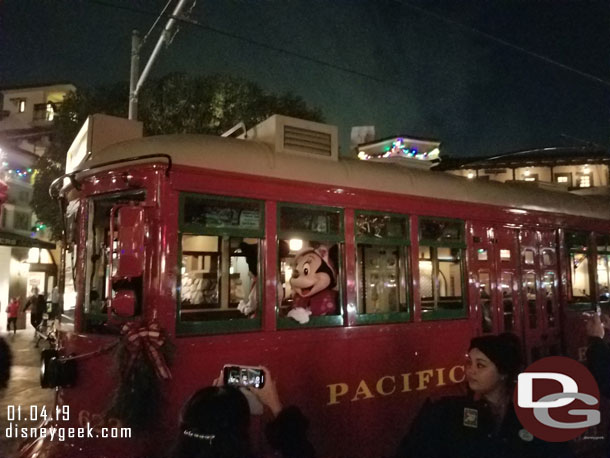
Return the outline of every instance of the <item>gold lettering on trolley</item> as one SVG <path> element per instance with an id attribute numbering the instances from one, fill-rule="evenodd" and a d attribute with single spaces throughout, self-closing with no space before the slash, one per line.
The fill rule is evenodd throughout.
<path id="1" fill-rule="evenodd" d="M 376 386 L 376 390 L 380 395 L 385 396 L 392 394 L 393 394 L 396 388 L 395 383 L 395 377 L 393 376 L 385 376 L 380 378 L 377 382 Z M 383 386 L 385 380 L 390 380 L 392 383 L 391 387 L 392 385 L 391 391 L 384 391 Z"/>
<path id="2" fill-rule="evenodd" d="M 430 380 L 433 375 L 433 371 L 431 370 L 422 370 L 424 371 L 420 371 L 416 372 L 419 381 L 418 386 L 416 389 L 418 391 L 426 389 L 428 384 Z"/>
<path id="3" fill-rule="evenodd" d="M 464 366 L 454 366 L 449 372 L 449 377 L 450 381 L 457 384 L 463 382 L 465 378 L 465 370 Z M 462 371 L 462 375 L 460 379 L 456 379 L 455 374 L 456 370 L 460 370 Z"/>
<path id="4" fill-rule="evenodd" d="M 456 365 L 447 370 L 448 368 L 437 368 L 421 370 L 413 373 L 409 372 L 400 374 L 402 381 L 402 389 L 398 390 L 396 376 L 392 375 L 383 375 L 374 381 L 362 379 L 355 386 L 348 383 L 336 383 L 327 385 L 329 392 L 329 400 L 327 405 L 335 405 L 345 401 L 356 402 L 366 399 L 396 395 L 400 393 L 409 393 L 413 391 L 422 391 L 437 387 L 442 387 L 450 384 L 457 384 L 465 381 L 465 367 L 461 365 Z M 415 389 L 413 389 L 414 378 L 416 382 Z M 369 387 L 375 387 L 374 391 Z"/>
<path id="5" fill-rule="evenodd" d="M 405 373 L 407 374 L 402 374 L 403 380 L 403 388 L 402 392 L 409 392 L 411 391 L 410 384 L 410 379 L 411 373 Z"/>
<path id="6" fill-rule="evenodd" d="M 340 402 L 336 399 L 340 396 L 347 394 L 349 388 L 346 383 L 339 383 L 335 384 L 327 385 L 330 391 L 330 400 L 327 405 L 337 404 Z"/>
<path id="7" fill-rule="evenodd" d="M 362 399 L 366 399 L 373 398 L 374 396 L 371 392 L 366 383 L 364 380 L 361 380 L 356 391 L 356 393 L 352 401 L 358 401 L 360 396 L 363 396 Z"/>
<path id="8" fill-rule="evenodd" d="M 436 386 L 445 386 L 446 384 L 444 381 L 444 372 L 445 368 L 439 368 L 435 370 L 437 371 L 437 377 L 438 381 Z"/>

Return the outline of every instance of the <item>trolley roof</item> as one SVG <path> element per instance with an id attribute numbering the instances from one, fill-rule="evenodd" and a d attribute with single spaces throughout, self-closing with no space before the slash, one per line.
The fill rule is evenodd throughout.
<path id="1" fill-rule="evenodd" d="M 610 219 L 610 202 L 600 197 L 585 197 L 563 192 L 550 191 L 527 185 L 477 181 L 449 174 L 408 168 L 395 164 L 371 162 L 345 158 L 335 161 L 326 158 L 306 157 L 283 153 L 274 153 L 267 144 L 255 141 L 205 135 L 179 134 L 146 137 L 115 144 L 97 153 L 78 167 L 76 171 L 95 167 L 106 162 L 143 155 L 158 154 L 169 154 L 176 165 L 297 181 L 316 183 L 342 188 L 356 188 L 416 196 L 485 204 L 536 211 L 567 214 L 600 219 Z M 138 163 L 155 163 L 159 159 L 148 159 Z M 83 176 L 94 172 L 83 172 Z"/>

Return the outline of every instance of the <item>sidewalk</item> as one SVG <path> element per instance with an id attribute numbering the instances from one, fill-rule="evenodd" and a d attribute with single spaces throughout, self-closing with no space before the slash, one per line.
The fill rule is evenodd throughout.
<path id="1" fill-rule="evenodd" d="M 13 364 L 8 388 L 0 396 L 0 456 L 8 458 L 15 456 L 16 451 L 19 444 L 19 439 L 6 439 L 6 429 L 9 425 L 7 418 L 7 406 L 12 405 L 16 409 L 21 405 L 22 417 L 28 417 L 31 405 L 38 405 L 38 412 L 45 405 L 48 413 L 53 406 L 55 390 L 49 389 L 41 389 L 39 380 L 40 370 L 40 350 L 47 347 L 42 341 L 39 348 L 34 348 L 34 330 L 29 324 L 27 329 L 18 331 L 16 335 L 7 335 L 4 331 L 0 334 L 10 345 L 13 356 Z M 19 427 L 35 427 L 35 422 L 22 422 Z M 18 422 L 12 422 L 14 426 Z"/>

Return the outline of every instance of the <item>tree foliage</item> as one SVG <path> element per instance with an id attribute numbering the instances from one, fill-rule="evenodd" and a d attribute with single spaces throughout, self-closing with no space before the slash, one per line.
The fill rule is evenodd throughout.
<path id="1" fill-rule="evenodd" d="M 196 77 L 175 73 L 157 80 L 152 80 L 142 88 L 139 99 L 139 118 L 143 123 L 145 135 L 189 133 L 221 134 L 242 120 L 248 128 L 275 114 L 282 114 L 315 121 L 324 121 L 320 109 L 309 107 L 301 97 L 292 93 L 277 95 L 265 92 L 258 84 L 239 78 L 220 75 Z M 81 126 L 89 115 L 97 113 L 126 117 L 128 105 L 128 83 L 118 83 L 113 85 L 77 90 L 66 97 L 54 121 L 54 131 L 49 148 L 34 166 L 38 171 L 34 185 L 32 206 L 40 221 L 50 227 L 52 239 L 59 239 L 61 232 L 61 218 L 57 205 L 48 194 L 49 187 L 53 180 L 64 173 L 66 153 Z"/>

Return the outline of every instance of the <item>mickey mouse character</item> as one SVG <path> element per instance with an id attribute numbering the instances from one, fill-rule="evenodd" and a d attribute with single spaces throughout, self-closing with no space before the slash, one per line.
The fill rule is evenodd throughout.
<path id="1" fill-rule="evenodd" d="M 318 316 L 337 314 L 337 291 L 333 289 L 336 285 L 336 276 L 335 271 L 329 259 L 328 248 L 320 245 L 317 249 L 309 248 L 303 250 L 295 257 L 295 265 L 290 283 L 295 295 L 293 308 L 287 315 L 303 324 L 309 321 L 309 315 Z"/>

